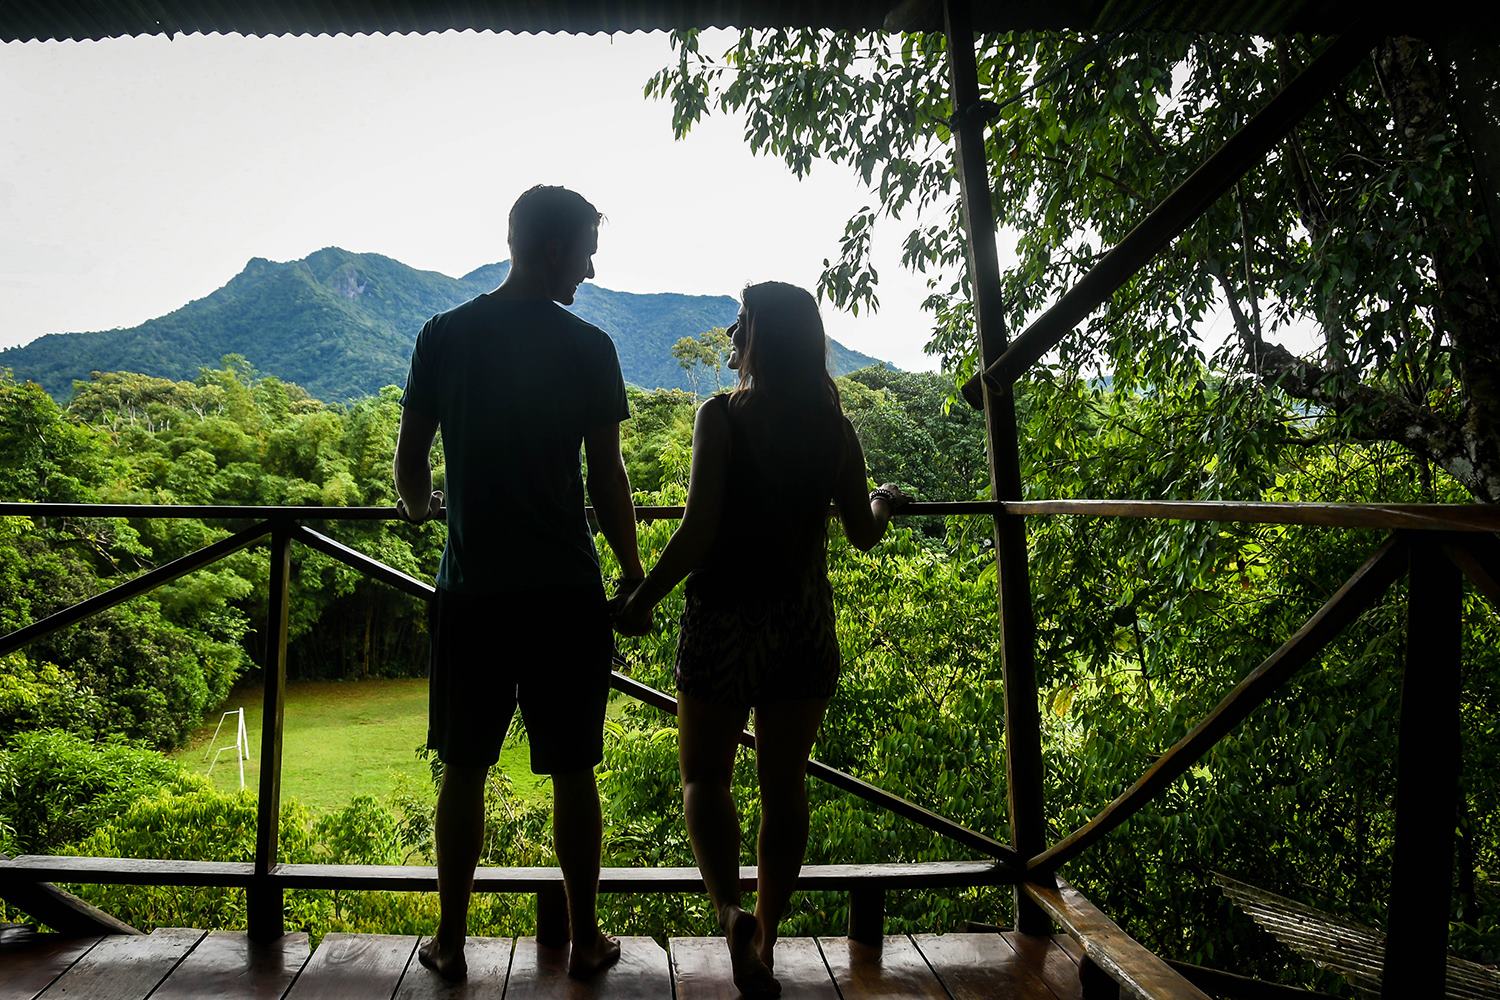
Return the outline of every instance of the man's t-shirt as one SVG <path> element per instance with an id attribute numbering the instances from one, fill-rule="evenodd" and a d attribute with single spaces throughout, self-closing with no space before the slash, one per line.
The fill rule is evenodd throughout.
<path id="1" fill-rule="evenodd" d="M 438 587 L 460 593 L 492 593 L 599 585 L 599 560 L 586 517 L 579 453 L 585 431 L 630 417 L 616 350 L 606 334 L 552 302 L 512 300 L 486 294 L 428 320 L 416 340 L 402 405 L 438 420 L 445 454 L 448 540 L 437 577 Z"/>

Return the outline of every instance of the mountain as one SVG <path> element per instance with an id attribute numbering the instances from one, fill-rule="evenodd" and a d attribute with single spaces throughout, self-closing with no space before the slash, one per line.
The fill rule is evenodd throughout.
<path id="1" fill-rule="evenodd" d="M 35 380 L 57 399 L 69 397 L 74 379 L 87 379 L 92 371 L 131 371 L 178 379 L 192 379 L 201 367 L 216 367 L 225 354 L 242 354 L 257 370 L 299 384 L 318 397 L 333 402 L 370 394 L 387 384 L 403 384 L 415 335 L 429 317 L 495 287 L 509 271 L 509 262 L 485 265 L 460 278 L 419 270 L 387 257 L 327 248 L 286 264 L 255 257 L 223 287 L 168 314 L 129 329 L 45 335 L 25 345 L 0 351 L 0 368 L 11 368 L 18 378 Z M 614 339 L 626 381 L 646 388 L 689 386 L 669 350 L 678 339 L 732 323 L 739 305 L 729 296 L 624 293 L 586 284 L 579 288 L 572 311 L 606 331 Z M 831 368 L 838 375 L 883 362 L 830 341 Z"/>

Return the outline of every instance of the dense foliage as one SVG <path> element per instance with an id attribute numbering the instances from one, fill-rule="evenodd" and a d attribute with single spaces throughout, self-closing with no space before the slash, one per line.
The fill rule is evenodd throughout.
<path id="1" fill-rule="evenodd" d="M 1476 102 L 1483 73 L 1460 50 L 1408 38 L 1388 38 L 1257 167 L 1066 340 L 1050 362 L 1067 374 L 1106 370 L 1121 389 L 1191 383 L 1205 364 L 1328 413 L 1321 430 L 1361 441 L 1393 441 L 1453 476 L 1478 500 L 1500 500 L 1500 358 L 1492 334 L 1500 320 L 1500 271 L 1491 162 L 1487 196 L 1475 168 L 1494 141 L 1494 119 Z M 995 116 L 985 143 L 995 215 L 1016 253 L 1001 274 L 1008 324 L 1017 331 L 1068 288 L 1157 203 L 1319 52 L 1323 39 L 1124 30 L 1098 37 L 1068 32 L 987 34 L 976 39 L 981 96 Z M 745 142 L 802 176 L 822 160 L 852 168 L 871 188 L 871 201 L 849 220 L 839 252 L 825 268 L 820 290 L 839 305 L 873 306 L 879 298 L 869 250 L 876 220 L 914 210 L 921 221 L 904 239 L 904 261 L 930 277 L 933 351 L 961 376 L 971 371 L 977 356 L 947 123 L 954 112 L 943 35 L 854 35 L 818 30 L 745 30 L 723 55 L 702 51 L 697 31 L 674 33 L 678 59 L 647 82 L 646 94 L 669 99 L 679 136 L 715 111 L 743 115 Z M 1457 84 L 1476 84 L 1466 102 Z M 1242 426 L 1221 412 L 1226 430 Z"/>
<path id="2" fill-rule="evenodd" d="M 384 256 L 326 247 L 301 260 L 282 263 L 255 258 L 222 288 L 137 327 L 93 333 L 62 333 L 45 336 L 23 346 L 0 351 L 0 367 L 40 384 L 59 401 L 68 399 L 76 380 L 87 380 L 92 372 L 132 371 L 175 380 L 193 378 L 201 367 L 217 365 L 224 354 L 242 355 L 262 371 L 301 386 L 321 400 L 353 400 L 378 393 L 382 385 L 403 384 L 415 335 L 429 317 L 494 288 L 508 274 L 509 262 L 481 266 L 460 279 L 416 269 Z M 733 322 L 739 303 L 729 296 L 624 293 L 587 283 L 580 287 L 572 311 L 607 331 L 615 342 L 626 381 L 647 388 L 687 388 L 689 383 L 669 352 L 676 340 Z M 830 340 L 833 371 L 844 373 L 875 364 L 876 360 Z"/>
<path id="3" fill-rule="evenodd" d="M 1405 612 L 1399 589 L 1153 805 L 1065 872 L 1133 933 L 1170 956 L 1335 988 L 1233 913 L 1210 884 L 1218 870 L 1378 925 L 1390 866 L 1394 744 Z M 1054 518 L 1031 520 L 1050 830 L 1061 836 L 1123 788 L 1313 610 L 1379 542 L 1370 532 Z M 254 676 L 264 595 L 264 556 L 254 549 L 78 628 L 0 662 L 0 849 L 245 860 L 253 842 L 253 800 L 214 791 L 122 734 L 170 748 L 237 676 Z M 388 469 L 398 411 L 392 393 L 333 408 L 235 361 L 188 384 L 119 374 L 88 382 L 65 411 L 33 385 L 0 382 L 0 472 L 11 497 L 143 501 L 391 503 Z M 989 526 L 981 519 L 906 523 L 869 555 L 852 550 L 833 532 L 830 559 L 846 671 L 816 752 L 820 758 L 1003 840 L 1006 824 L 1001 682 Z M 1222 407 L 1236 406 L 1245 425 L 1302 419 L 1206 375 L 1187 388 L 1131 393 L 1058 379 L 1033 383 L 1021 399 L 1028 480 L 1044 495 L 1232 496 L 1295 500 L 1458 500 L 1462 489 L 1389 445 L 1319 444 L 1278 435 L 1233 435 L 1235 475 L 1225 470 Z M 225 533 L 201 522 L 0 519 L 1 617 L 14 626 Z M 873 479 L 899 481 L 929 499 L 978 496 L 986 477 L 978 415 L 943 406 L 950 380 L 874 369 L 838 380 L 844 404 L 866 445 Z M 301 677 L 357 677 L 421 672 L 424 622 L 419 606 L 301 549 L 294 565 L 293 671 Z M 1496 957 L 1495 835 L 1500 823 L 1500 767 L 1490 723 L 1500 709 L 1496 612 L 1477 598 L 1467 607 L 1464 681 L 1466 754 L 1455 942 L 1476 957 Z M 654 708 L 632 704 L 609 724 L 605 765 L 606 865 L 692 864 L 680 810 L 674 725 Z M 426 862 L 431 860 L 431 790 L 398 786 L 384 802 L 361 798 L 327 814 L 286 803 L 282 852 L 288 860 Z M 815 782 L 811 862 L 964 858 L 955 845 Z M 634 392 L 622 446 L 642 502 L 679 503 L 685 492 L 694 399 L 685 391 Z M 434 901 L 413 895 L 289 893 L 291 926 L 395 932 L 430 928 Z M 85 896 L 135 923 L 241 926 L 244 906 L 237 893 L 83 886 Z M 486 817 L 486 864 L 551 864 L 546 808 L 522 800 L 496 775 Z M 892 928 L 930 930 L 1009 920 L 1007 891 L 896 893 L 889 902 Z M 702 897 L 629 895 L 603 901 L 608 925 L 628 934 L 710 932 Z M 339 523 L 328 529 L 347 543 L 418 576 L 435 567 L 441 528 Z M 652 635 L 620 644 L 638 680 L 669 689 L 680 596 L 671 596 Z M 525 933 L 533 919 L 527 898 L 484 896 L 475 913 L 476 932 Z M 844 924 L 842 896 L 799 896 L 789 933 L 833 933 Z M 759 814 L 748 755 L 736 791 L 748 822 Z M 649 564 L 673 527 L 664 521 L 641 531 Z"/>

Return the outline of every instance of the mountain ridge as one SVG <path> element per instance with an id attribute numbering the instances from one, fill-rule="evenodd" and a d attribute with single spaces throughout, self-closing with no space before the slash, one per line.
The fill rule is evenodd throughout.
<path id="1" fill-rule="evenodd" d="M 387 384 L 403 384 L 414 336 L 429 317 L 495 287 L 509 271 L 509 261 L 480 265 L 460 278 L 417 269 L 384 255 L 326 247 L 294 261 L 278 262 L 255 256 L 219 289 L 131 328 L 46 334 L 18 347 L 0 350 L 0 368 L 11 368 L 18 378 L 35 380 L 57 399 L 70 397 L 73 381 L 87 379 L 93 371 L 132 371 L 175 379 L 192 379 L 202 367 L 215 367 L 226 354 L 242 354 L 258 371 L 297 383 L 318 398 L 337 402 L 372 394 Z M 739 303 L 729 296 L 621 292 L 587 283 L 579 287 L 572 311 L 605 330 L 616 344 L 626 381 L 648 388 L 688 388 L 687 378 L 669 351 L 675 340 L 732 323 Z M 830 367 L 836 375 L 883 362 L 830 340 Z"/>

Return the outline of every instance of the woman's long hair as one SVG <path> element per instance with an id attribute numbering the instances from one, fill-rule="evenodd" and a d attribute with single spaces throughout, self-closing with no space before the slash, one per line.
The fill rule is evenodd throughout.
<path id="1" fill-rule="evenodd" d="M 742 296 L 746 321 L 734 338 L 739 357 L 739 388 L 736 394 L 746 401 L 752 398 L 798 408 L 840 410 L 839 392 L 827 370 L 827 340 L 815 299 L 808 291 L 788 283 L 771 281 L 746 286 Z"/>

